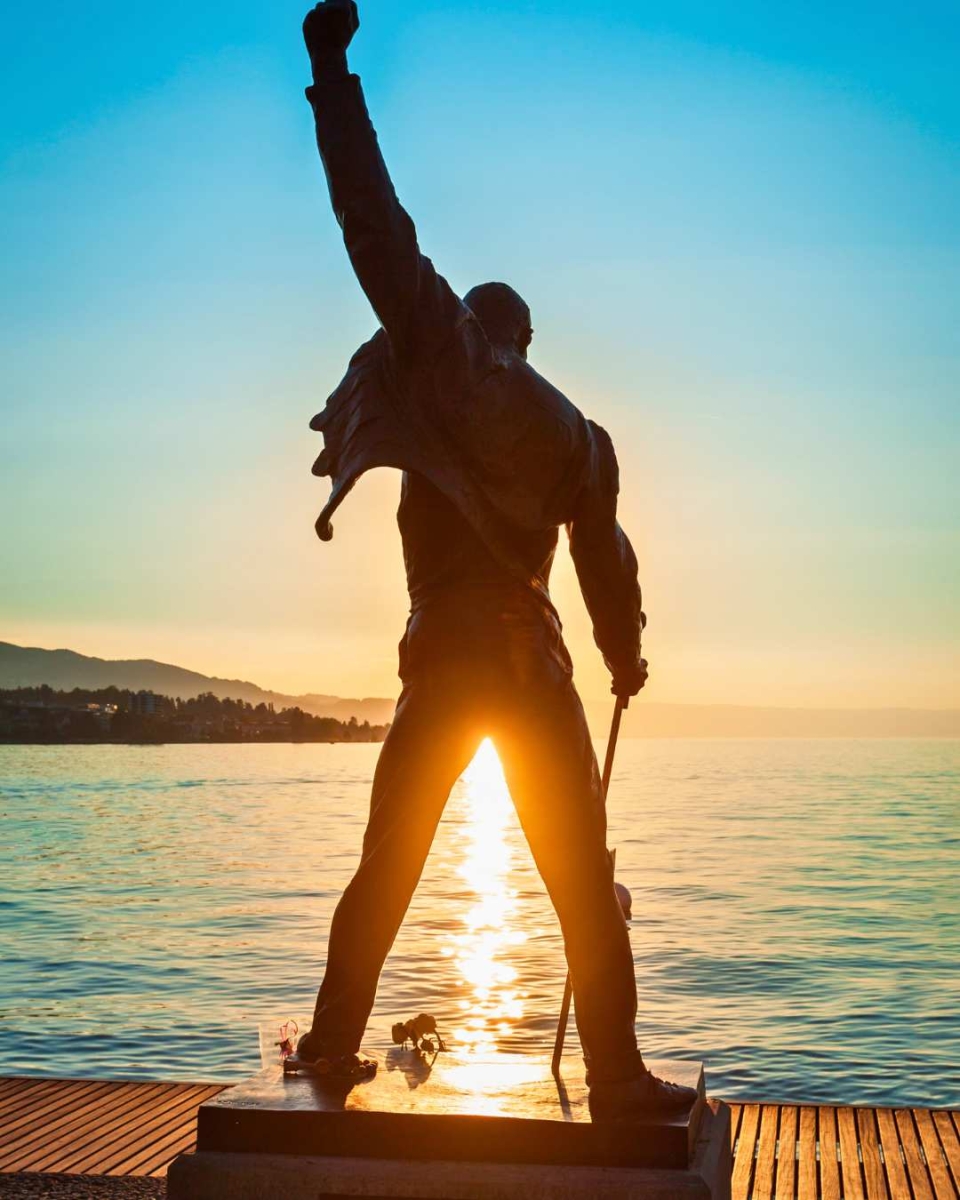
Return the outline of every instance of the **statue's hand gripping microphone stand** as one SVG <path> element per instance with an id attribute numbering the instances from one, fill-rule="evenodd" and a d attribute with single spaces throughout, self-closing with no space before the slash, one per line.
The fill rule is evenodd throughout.
<path id="1" fill-rule="evenodd" d="M 607 746 L 602 776 L 602 789 L 605 803 L 608 794 L 622 715 L 629 703 L 629 697 L 617 695 Z M 572 980 L 568 967 L 552 1059 L 552 1074 L 557 1077 L 562 1056 L 572 997 Z M 617 895 L 626 921 L 630 914 L 630 897 L 625 888 L 617 888 Z M 612 882 L 616 859 L 616 850 L 609 851 L 611 878 Z"/>

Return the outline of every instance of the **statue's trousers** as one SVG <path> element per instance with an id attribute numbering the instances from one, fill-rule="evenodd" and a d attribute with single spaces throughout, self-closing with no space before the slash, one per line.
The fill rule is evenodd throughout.
<path id="1" fill-rule="evenodd" d="M 489 735 L 495 744 L 521 824 L 560 921 L 573 983 L 577 1024 L 592 1080 L 627 1078 L 636 1073 L 640 1060 L 635 1038 L 636 990 L 628 932 L 612 886 L 607 852 L 605 807 L 597 764 L 582 706 L 568 672 L 547 654 L 534 654 L 521 664 L 451 660 L 404 673 L 405 685 L 376 769 L 361 862 L 337 908 L 332 923 L 325 976 L 318 996 L 314 1027 L 328 1054 L 343 1054 L 357 1051 L 374 1001 L 379 975 L 416 887 L 451 788 L 471 760 L 482 738 Z"/>

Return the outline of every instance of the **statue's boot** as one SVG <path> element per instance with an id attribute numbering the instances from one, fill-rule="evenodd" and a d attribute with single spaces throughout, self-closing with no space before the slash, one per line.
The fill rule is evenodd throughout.
<path id="1" fill-rule="evenodd" d="M 284 1060 L 284 1074 L 302 1074 L 337 1082 L 349 1083 L 358 1082 L 375 1074 L 377 1069 L 377 1061 L 354 1054 L 333 1054 L 324 1048 L 321 1039 L 310 1031 L 299 1039 L 296 1050 Z"/>
<path id="2" fill-rule="evenodd" d="M 696 1089 L 660 1079 L 645 1068 L 639 1076 L 624 1080 L 590 1082 L 588 1072 L 589 1096 L 589 1108 L 592 1120 L 596 1122 L 629 1122 L 633 1120 L 647 1120 L 652 1117 L 675 1115 L 691 1108 L 698 1096 Z"/>

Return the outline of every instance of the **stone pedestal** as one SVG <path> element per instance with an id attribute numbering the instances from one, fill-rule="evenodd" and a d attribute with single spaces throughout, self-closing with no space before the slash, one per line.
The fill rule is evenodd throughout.
<path id="1" fill-rule="evenodd" d="M 728 1200 L 730 1189 L 729 1115 L 724 1105 L 705 1101 L 700 1064 L 651 1063 L 656 1072 L 698 1088 L 698 1099 L 690 1111 L 672 1119 L 624 1125 L 591 1124 L 581 1079 L 557 1083 L 545 1062 L 523 1056 L 503 1056 L 484 1062 L 442 1053 L 432 1064 L 407 1051 L 389 1051 L 376 1077 L 345 1091 L 318 1080 L 284 1077 L 271 1069 L 203 1104 L 198 1113 L 198 1152 L 178 1158 L 168 1173 L 168 1200 L 323 1200 L 327 1197 L 403 1198 L 407 1200 L 669 1200 Z"/>

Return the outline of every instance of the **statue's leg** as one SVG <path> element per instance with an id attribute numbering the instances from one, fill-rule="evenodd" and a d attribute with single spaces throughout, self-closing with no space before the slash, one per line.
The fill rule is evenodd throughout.
<path id="1" fill-rule="evenodd" d="M 506 692 L 495 740 L 519 819 L 560 920 L 573 984 L 577 1024 L 593 1081 L 634 1078 L 643 1068 L 635 1037 L 636 983 L 627 927 L 613 888 L 607 851 L 605 806 L 596 759 L 581 703 L 570 679 L 546 668 L 539 680 Z"/>
<path id="2" fill-rule="evenodd" d="M 310 1053 L 338 1056 L 357 1052 L 374 1001 L 380 970 L 398 931 L 417 884 L 451 788 L 470 761 L 480 739 L 468 690 L 451 686 L 429 676 L 404 688 L 377 764 L 360 865 L 337 906 L 331 927 L 325 974 L 318 995 L 313 1027 L 309 1036 Z"/>

